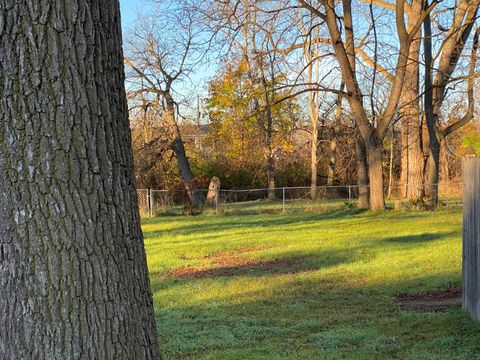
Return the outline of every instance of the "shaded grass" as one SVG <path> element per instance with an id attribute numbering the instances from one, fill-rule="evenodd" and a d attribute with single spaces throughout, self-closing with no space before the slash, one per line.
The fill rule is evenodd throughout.
<path id="1" fill-rule="evenodd" d="M 171 359 L 480 359 L 480 326 L 474 324 L 460 309 L 442 313 L 420 313 L 401 311 L 394 297 L 399 294 L 441 290 L 461 285 L 461 214 L 459 210 L 446 209 L 434 212 L 386 212 L 382 214 L 344 210 L 321 215 L 307 214 L 177 217 L 163 217 L 144 221 L 145 238 L 160 339 L 165 357 Z M 181 269 L 192 271 L 195 276 L 176 276 Z"/>

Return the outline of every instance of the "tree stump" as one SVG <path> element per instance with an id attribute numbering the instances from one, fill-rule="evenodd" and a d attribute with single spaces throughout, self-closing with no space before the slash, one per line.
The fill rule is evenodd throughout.
<path id="1" fill-rule="evenodd" d="M 209 186 L 207 197 L 207 204 L 212 205 L 216 204 L 216 201 L 217 203 L 221 184 L 220 180 L 218 177 L 214 176 L 211 180 Z"/>

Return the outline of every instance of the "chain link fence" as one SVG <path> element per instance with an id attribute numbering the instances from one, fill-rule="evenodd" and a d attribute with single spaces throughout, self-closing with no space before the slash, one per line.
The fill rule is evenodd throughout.
<path id="1" fill-rule="evenodd" d="M 196 190 L 199 197 L 205 200 L 201 212 L 207 214 L 227 215 L 232 214 L 302 213 L 322 213 L 338 209 L 346 209 L 356 207 L 360 192 L 359 185 L 342 185 L 338 186 L 319 186 L 313 189 L 309 187 L 285 187 L 272 189 L 220 190 L 212 195 L 208 190 L 202 189 Z M 138 194 L 141 217 L 153 217 L 163 215 L 179 215 L 192 213 L 191 204 L 186 191 L 138 189 Z M 402 209 L 418 209 L 422 204 L 414 204 L 405 199 L 408 191 L 426 191 L 425 184 L 409 189 L 406 185 L 392 185 L 385 188 L 386 203 L 388 207 Z M 462 193 L 462 183 L 442 183 L 438 185 L 439 199 L 439 206 L 456 206 L 461 205 Z"/>

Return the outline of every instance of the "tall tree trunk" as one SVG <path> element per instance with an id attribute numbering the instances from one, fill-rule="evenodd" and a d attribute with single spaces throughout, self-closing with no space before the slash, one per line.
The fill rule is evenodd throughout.
<path id="1" fill-rule="evenodd" d="M 166 121 L 169 127 L 170 132 L 171 146 L 176 158 L 179 172 L 179 174 L 183 182 L 190 200 L 194 208 L 200 208 L 204 203 L 203 194 L 198 191 L 195 182 L 194 183 L 195 178 L 191 169 L 179 128 L 175 118 L 175 104 L 173 99 L 168 90 L 165 95 L 166 105 L 167 103 Z"/>
<path id="2" fill-rule="evenodd" d="M 435 208 L 438 204 L 438 177 L 440 154 L 440 146 L 439 133 L 437 127 L 437 118 L 435 108 L 439 103 L 434 103 L 433 95 L 434 91 L 432 81 L 432 70 L 433 62 L 431 36 L 432 36 L 431 27 L 431 21 L 428 15 L 424 22 L 424 28 L 425 68 L 425 92 L 424 96 L 425 120 L 428 131 L 428 143 L 429 147 L 428 158 L 426 159 L 425 188 L 425 194 L 429 201 L 430 207 Z"/>
<path id="3" fill-rule="evenodd" d="M 394 169 L 394 165 L 395 135 L 395 130 L 393 126 L 392 128 L 392 132 L 390 146 L 389 168 L 389 172 L 388 193 L 388 199 L 391 199 L 391 195 L 393 186 Z"/>
<path id="4" fill-rule="evenodd" d="M 384 190 L 383 167 L 383 145 L 382 141 L 372 134 L 366 141 L 365 146 L 367 153 L 368 173 L 370 197 L 370 209 L 374 211 L 381 211 L 385 209 Z"/>
<path id="5" fill-rule="evenodd" d="M 267 161 L 268 162 L 267 167 L 268 187 L 268 199 L 273 201 L 276 197 L 275 190 L 275 162 L 273 156 L 274 155 L 270 155 Z"/>
<path id="6" fill-rule="evenodd" d="M 439 178 L 443 180 L 441 181 L 448 182 L 450 181 L 450 171 L 449 152 L 448 145 L 446 141 L 443 141 L 441 145 L 441 149 L 440 154 L 442 167 L 441 172 Z"/>
<path id="7" fill-rule="evenodd" d="M 316 199 L 317 187 L 318 165 L 318 133 L 317 122 L 316 120 L 312 122 L 311 146 L 311 176 L 310 195 L 312 199 Z"/>
<path id="8" fill-rule="evenodd" d="M 415 202 L 421 200 L 423 193 L 422 189 L 423 177 L 423 162 L 422 137 L 422 125 L 420 121 L 420 115 L 418 106 L 403 109 L 401 125 L 402 146 L 401 163 L 401 176 L 402 196 L 411 201 Z M 405 89 L 403 101 L 413 101 L 412 96 L 419 97 Z"/>
<path id="9" fill-rule="evenodd" d="M 270 99 L 268 91 L 267 84 L 264 77 L 262 77 L 265 91 L 266 109 L 265 114 L 267 122 L 266 133 L 267 159 L 267 169 L 268 191 L 268 199 L 273 201 L 276 197 L 275 192 L 275 149 L 273 145 L 273 115 L 271 111 L 270 104 Z"/>
<path id="10" fill-rule="evenodd" d="M 310 196 L 314 200 L 317 196 L 318 162 L 318 136 L 319 106 L 319 92 L 311 88 L 308 94 L 308 105 L 311 128 L 311 173 Z M 313 84 L 319 82 L 320 64 L 318 60 L 319 54 L 319 50 L 318 46 L 313 46 L 311 42 L 313 33 L 309 33 L 309 45 L 304 47 L 304 55 L 307 61 L 308 73 L 308 83 Z M 310 27 L 313 27 L 313 16 L 310 22 Z M 317 34 L 313 36 L 319 36 Z"/>
<path id="11" fill-rule="evenodd" d="M 358 207 L 361 209 L 369 209 L 369 187 L 368 168 L 366 150 L 364 142 L 362 137 L 359 133 L 356 137 L 357 166 L 357 172 L 358 196 Z"/>
<path id="12" fill-rule="evenodd" d="M 311 90 L 309 93 L 309 114 L 311 125 L 311 178 L 310 195 L 312 199 L 315 199 L 317 194 L 318 161 L 318 127 L 319 113 L 318 94 Z M 310 64 L 308 72 L 309 83 L 313 83 L 313 64 Z M 309 59 L 311 63 L 313 57 L 311 55 Z"/>
<path id="13" fill-rule="evenodd" d="M 437 137 L 438 136 L 430 136 L 430 151 L 429 156 L 427 162 L 426 185 L 426 195 L 429 200 L 429 204 L 432 209 L 438 206 L 438 188 L 440 165 L 440 158 L 441 144 Z"/>
<path id="14" fill-rule="evenodd" d="M 342 115 L 342 94 L 341 94 L 344 90 L 344 83 L 342 82 L 340 86 L 340 91 L 337 97 L 335 117 L 335 122 L 334 127 L 333 136 L 330 143 L 330 157 L 328 171 L 327 184 L 332 185 L 335 179 L 336 173 L 337 146 L 337 137 L 339 132 Z"/>
<path id="15" fill-rule="evenodd" d="M 431 20 L 429 15 L 424 20 L 425 83 L 425 106 L 426 122 L 428 127 L 430 151 L 427 163 L 427 194 L 429 198 L 430 208 L 438 207 L 438 183 L 439 179 L 441 143 L 443 139 L 472 120 L 474 116 L 474 84 L 478 42 L 480 34 L 478 28 L 475 33 L 470 56 L 469 73 L 467 80 L 467 87 L 468 109 L 461 119 L 443 128 L 440 122 L 442 111 L 442 107 L 446 97 L 448 85 L 459 61 L 470 34 L 476 22 L 480 1 L 463 1 L 454 15 L 451 28 L 441 45 L 441 50 L 438 62 L 435 66 L 436 70 L 435 81 L 433 77 L 433 61 Z"/>
<path id="16" fill-rule="evenodd" d="M 422 134 L 422 126 L 419 101 L 419 59 L 421 40 L 421 31 L 419 30 L 411 46 L 405 76 L 405 80 L 400 101 L 399 111 L 401 116 L 402 153 L 401 158 L 401 176 L 402 196 L 413 202 L 417 202 L 422 199 L 423 167 Z M 411 30 L 412 24 L 416 23 L 421 13 L 421 7 L 416 0 L 411 3 L 417 6 L 409 14 L 409 31 Z"/>
<path id="17" fill-rule="evenodd" d="M 1 35 L 0 40 L 0 186 L 0 358 L 8 359 L 159 359 L 154 314 L 139 216 L 133 169 L 133 159 L 125 93 L 119 5 L 117 0 L 14 1 L 0 0 Z"/>

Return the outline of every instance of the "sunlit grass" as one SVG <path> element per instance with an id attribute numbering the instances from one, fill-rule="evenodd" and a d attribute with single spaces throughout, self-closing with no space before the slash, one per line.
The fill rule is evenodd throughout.
<path id="1" fill-rule="evenodd" d="M 310 214 L 181 217 L 161 217 L 144 221 L 144 231 L 160 340 L 166 359 L 379 359 L 480 359 L 480 326 L 476 325 L 459 309 L 445 313 L 417 313 L 400 311 L 395 299 L 396 294 L 446 289 L 461 284 L 461 214 L 459 210 L 450 209 L 434 212 L 388 212 L 381 214 L 351 210 L 320 215 Z M 176 276 L 181 268 L 187 268 L 187 276 Z"/>

